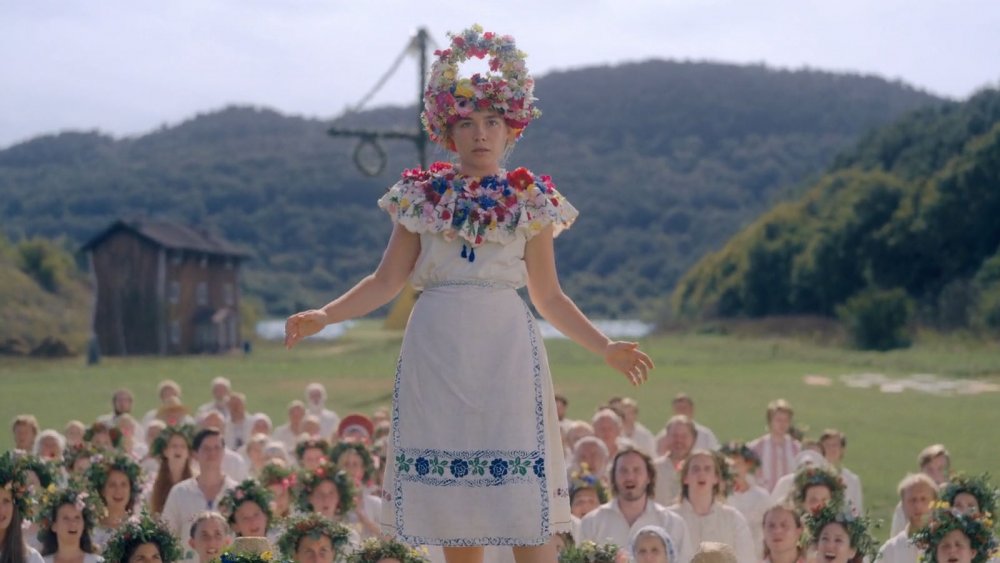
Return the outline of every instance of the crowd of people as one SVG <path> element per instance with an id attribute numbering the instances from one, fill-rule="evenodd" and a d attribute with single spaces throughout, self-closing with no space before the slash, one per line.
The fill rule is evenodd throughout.
<path id="1" fill-rule="evenodd" d="M 304 563 L 327 563 L 340 560 L 416 562 L 442 560 L 436 546 L 407 546 L 382 534 L 378 523 L 383 499 L 381 476 L 387 463 L 414 463 L 419 471 L 435 471 L 434 460 L 387 460 L 388 410 L 340 417 L 326 406 L 326 388 L 316 382 L 305 388 L 304 400 L 289 403 L 286 421 L 275 427 L 267 414 L 247 412 L 246 399 L 223 377 L 211 384 L 211 400 L 195 409 L 186 408 L 178 383 L 163 380 L 158 387 L 160 406 L 137 419 L 131 412 L 134 398 L 126 388 L 113 392 L 113 411 L 88 424 L 70 420 L 62 431 L 40 429 L 33 415 L 18 415 L 10 425 L 16 448 L 0 457 L 0 563 L 65 563 L 134 562 L 206 563 L 222 558 L 233 538 L 264 538 L 288 559 Z M 889 563 L 986 563 L 998 547 L 992 520 L 999 494 L 987 477 L 951 472 L 949 452 L 941 445 L 931 445 L 918 455 L 919 471 L 902 478 L 889 541 L 878 547 L 864 511 L 861 479 L 843 465 L 847 436 L 830 428 L 811 441 L 796 434 L 792 406 L 780 399 L 767 406 L 768 433 L 752 441 L 720 443 L 711 429 L 694 420 L 694 400 L 680 393 L 672 402 L 673 414 L 656 434 L 637 421 L 638 403 L 630 398 L 612 398 L 586 421 L 566 418 L 567 398 L 556 397 L 568 468 L 573 531 L 552 537 L 565 561 L 592 560 L 601 553 L 613 553 L 616 561 L 689 563 L 713 546 L 724 560 L 739 563 L 857 563 L 879 559 Z M 511 561 L 504 548 L 491 548 L 489 561 Z"/>

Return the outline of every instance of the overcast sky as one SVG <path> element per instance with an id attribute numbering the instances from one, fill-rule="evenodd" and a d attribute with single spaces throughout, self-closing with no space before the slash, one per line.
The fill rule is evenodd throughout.
<path id="1" fill-rule="evenodd" d="M 347 0 L 0 0 L 0 149 L 40 134 L 69 129 L 98 129 L 118 136 L 138 134 L 234 103 L 264 106 L 289 114 L 330 118 L 359 101 L 395 59 L 418 27 L 425 26 L 440 45 L 446 44 L 445 31 L 458 31 L 476 21 L 496 32 L 514 34 L 536 76 L 558 70 L 655 58 L 767 64 L 776 67 L 862 72 L 900 80 L 936 94 L 962 99 L 983 86 L 1000 84 L 1000 0 L 579 0 L 482 2 Z M 417 65 L 411 56 L 370 106 L 410 103 L 416 100 Z"/>

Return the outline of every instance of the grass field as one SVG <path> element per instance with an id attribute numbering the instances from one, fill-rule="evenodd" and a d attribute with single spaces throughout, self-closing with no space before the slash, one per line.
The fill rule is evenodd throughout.
<path id="1" fill-rule="evenodd" d="M 788 339 L 756 339 L 703 335 L 660 335 L 643 341 L 658 366 L 648 384 L 636 390 L 594 357 L 567 341 L 546 341 L 557 389 L 569 397 L 571 418 L 589 417 L 594 407 L 613 395 L 630 395 L 639 400 L 641 421 L 656 432 L 668 417 L 670 398 L 681 390 L 695 398 L 698 420 L 714 429 L 720 439 L 751 439 L 763 433 L 765 404 L 782 396 L 796 408 L 796 424 L 808 428 L 807 435 L 815 436 L 826 427 L 838 427 L 847 433 L 846 465 L 860 475 L 864 484 L 865 502 L 874 517 L 889 520 L 895 501 L 895 485 L 905 472 L 915 470 L 917 452 L 930 443 L 942 442 L 952 451 L 954 469 L 1000 474 L 1000 393 L 934 395 L 908 390 L 898 394 L 850 387 L 838 381 L 840 375 L 873 372 L 898 377 L 927 373 L 1000 383 L 1000 346 L 941 338 L 906 351 L 866 353 L 817 346 Z M 302 397 L 304 386 L 315 379 L 326 384 L 332 407 L 342 415 L 354 411 L 367 412 L 390 401 L 393 375 L 401 334 L 380 331 L 374 321 L 366 321 L 335 343 L 308 343 L 290 352 L 273 343 L 259 344 L 251 356 L 212 357 L 104 359 L 99 366 L 85 367 L 80 359 L 52 361 L 0 359 L 0 420 L 9 421 L 16 413 L 33 412 L 44 427 L 60 428 L 71 418 L 87 421 L 110 409 L 111 391 L 123 385 L 136 393 L 135 411 L 140 416 L 154 405 L 156 384 L 165 377 L 182 383 L 186 403 L 193 407 L 208 400 L 210 379 L 220 374 L 232 378 L 235 388 L 248 394 L 250 411 L 265 411 L 280 425 L 287 402 Z M 805 385 L 805 375 L 821 375 L 834 379 L 831 386 Z M 11 447 L 10 432 L 0 433 L 0 450 Z"/>

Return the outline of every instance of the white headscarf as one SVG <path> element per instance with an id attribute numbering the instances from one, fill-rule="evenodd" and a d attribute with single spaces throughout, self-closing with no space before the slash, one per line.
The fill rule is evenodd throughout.
<path id="1" fill-rule="evenodd" d="M 632 538 L 630 542 L 630 551 L 633 558 L 635 555 L 636 543 L 640 536 L 651 533 L 654 534 L 662 540 L 670 563 L 675 563 L 675 551 L 673 541 L 667 532 L 663 527 L 654 525 L 648 525 L 639 529 Z"/>

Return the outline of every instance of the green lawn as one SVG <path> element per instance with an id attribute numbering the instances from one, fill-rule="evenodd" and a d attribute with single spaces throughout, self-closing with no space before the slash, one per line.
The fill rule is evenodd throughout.
<path id="1" fill-rule="evenodd" d="M 656 432 L 668 416 L 671 396 L 683 390 L 696 400 L 698 420 L 713 428 L 720 439 L 751 439 L 763 433 L 765 405 L 774 398 L 785 397 L 796 409 L 796 422 L 814 436 L 827 427 L 841 428 L 849 436 L 846 464 L 863 478 L 866 505 L 874 516 L 889 519 L 895 500 L 895 485 L 905 472 L 915 469 L 917 452 L 933 442 L 943 442 L 952 451 L 954 469 L 1000 474 L 1000 393 L 940 396 L 908 390 L 897 394 L 848 387 L 837 380 L 843 374 L 874 372 L 898 377 L 925 372 L 1000 383 L 1000 346 L 969 343 L 956 339 L 940 339 L 909 350 L 886 353 L 866 353 L 821 347 L 785 339 L 744 339 L 729 336 L 667 335 L 650 338 L 643 343 L 658 365 L 650 382 L 636 390 L 579 347 L 565 341 L 546 341 L 557 389 L 570 397 L 570 417 L 588 418 L 594 407 L 613 395 L 631 395 L 639 401 L 642 421 Z M 275 344 L 259 344 L 251 356 L 117 359 L 107 358 L 97 367 L 84 367 L 80 359 L 53 361 L 0 359 L 0 414 L 6 422 L 20 412 L 34 412 L 43 426 L 61 428 L 68 419 L 88 420 L 110 409 L 111 392 L 124 385 L 136 394 L 135 412 L 140 415 L 154 406 L 157 381 L 170 377 L 183 384 L 186 402 L 193 407 L 208 400 L 210 378 L 219 375 L 231 377 L 235 388 L 248 394 L 250 410 L 267 412 L 279 425 L 287 402 L 301 397 L 306 384 L 315 379 L 327 384 L 332 407 L 342 415 L 357 410 L 366 412 L 389 402 L 400 334 L 380 331 L 374 321 L 366 321 L 335 343 L 308 343 L 290 352 Z M 802 379 L 809 374 L 833 378 L 832 386 L 807 386 Z M 0 449 L 10 448 L 12 437 L 7 431 L 0 435 Z"/>

